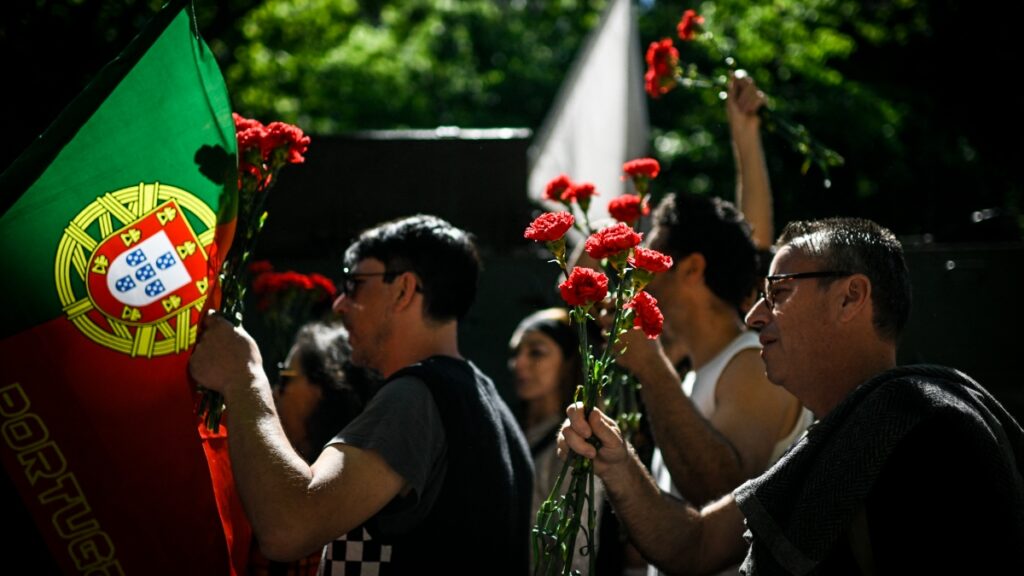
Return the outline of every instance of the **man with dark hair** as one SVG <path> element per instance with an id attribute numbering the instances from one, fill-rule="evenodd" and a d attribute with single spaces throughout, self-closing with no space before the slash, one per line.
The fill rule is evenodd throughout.
<path id="1" fill-rule="evenodd" d="M 578 406 L 571 407 L 560 443 L 593 460 L 612 502 L 640 550 L 657 565 L 674 572 L 707 573 L 745 557 L 742 570 L 746 574 L 977 573 L 1024 573 L 1024 558 L 1019 551 L 1024 539 L 1024 431 L 997 401 L 974 381 L 956 370 L 931 365 L 896 367 L 897 340 L 908 318 L 910 303 L 909 277 L 900 244 L 888 230 L 864 219 L 832 219 L 790 224 L 782 234 L 761 297 L 746 317 L 747 324 L 759 330 L 768 379 L 793 393 L 820 418 L 817 424 L 770 470 L 701 510 L 662 496 L 610 419 L 596 409 L 586 420 Z M 593 435 L 599 440 L 599 450 L 585 440 Z"/>
<path id="2" fill-rule="evenodd" d="M 491 380 L 458 353 L 457 327 L 475 295 L 480 262 L 470 235 L 437 217 L 419 215 L 382 224 L 364 232 L 346 252 L 342 293 L 333 305 L 348 330 L 353 362 L 378 372 L 386 381 L 362 412 L 327 444 L 313 465 L 307 465 L 289 445 L 276 414 L 256 346 L 245 332 L 211 316 L 191 360 L 191 371 L 200 384 L 223 393 L 231 414 L 230 454 L 239 491 L 263 551 L 272 559 L 292 559 L 324 546 L 324 574 L 369 573 L 527 573 L 529 517 L 533 470 L 525 438 Z"/>

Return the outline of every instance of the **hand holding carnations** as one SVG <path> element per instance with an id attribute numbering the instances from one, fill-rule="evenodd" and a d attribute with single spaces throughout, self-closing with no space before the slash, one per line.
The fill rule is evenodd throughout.
<path id="1" fill-rule="evenodd" d="M 576 402 L 567 408 L 567 418 L 560 431 L 558 441 L 559 455 L 567 458 L 572 452 L 593 461 L 594 469 L 597 474 L 603 476 L 608 469 L 628 459 L 630 455 L 630 447 L 625 441 L 619 428 L 613 420 L 598 408 L 586 412 L 582 403 Z"/>
<path id="2" fill-rule="evenodd" d="M 191 376 L 206 390 L 223 396 L 229 388 L 241 389 L 250 386 L 257 375 L 252 368 L 262 366 L 262 359 L 259 348 L 250 335 L 241 326 L 234 326 L 222 316 L 211 311 L 202 319 L 203 337 L 197 344 L 190 358 L 189 369 Z"/>

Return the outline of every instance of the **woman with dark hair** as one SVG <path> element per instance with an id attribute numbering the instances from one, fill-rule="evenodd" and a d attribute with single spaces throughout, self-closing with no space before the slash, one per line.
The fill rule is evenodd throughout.
<path id="1" fill-rule="evenodd" d="M 548 496 L 563 463 L 557 456 L 556 440 L 558 431 L 565 418 L 565 408 L 572 402 L 575 391 L 583 382 L 583 378 L 576 325 L 571 325 L 568 313 L 564 308 L 547 308 L 531 314 L 522 320 L 514 332 L 510 341 L 511 356 L 510 367 L 514 375 L 516 394 L 525 403 L 521 421 L 534 461 L 534 486 L 530 518 L 535 520 L 538 509 Z M 586 555 L 577 553 L 574 557 L 573 568 L 585 573 L 590 559 Z M 595 504 L 599 507 L 603 497 L 603 491 L 598 481 L 595 486 Z M 595 332 L 587 336 L 594 343 L 601 343 L 599 334 Z M 577 538 L 577 548 L 582 548 L 585 544 L 582 531 Z M 597 530 L 595 525 L 593 533 L 596 546 Z"/>

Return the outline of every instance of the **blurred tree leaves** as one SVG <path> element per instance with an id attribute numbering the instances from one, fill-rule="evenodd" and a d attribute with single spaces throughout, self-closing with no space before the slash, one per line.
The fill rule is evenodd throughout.
<path id="1" fill-rule="evenodd" d="M 535 126 L 540 123 L 584 35 L 598 20 L 604 1 L 542 0 L 495 2 L 480 0 L 423 0 L 360 2 L 353 0 L 269 0 L 247 15 L 241 25 L 244 40 L 234 52 L 236 61 L 226 69 L 236 107 L 258 117 L 273 117 L 299 123 L 312 132 L 337 132 L 361 129 L 455 125 L 482 127 L 505 126 Z"/>

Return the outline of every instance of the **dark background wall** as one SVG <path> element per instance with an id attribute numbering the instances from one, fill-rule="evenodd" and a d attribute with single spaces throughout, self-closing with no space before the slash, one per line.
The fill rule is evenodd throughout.
<path id="1" fill-rule="evenodd" d="M 913 244 L 905 239 L 905 248 L 912 279 L 914 300 L 909 323 L 898 354 L 901 363 L 930 362 L 944 364 L 963 371 L 975 378 L 997 397 L 1019 422 L 1024 422 L 1024 387 L 1018 358 L 1024 341 L 1020 331 L 1014 327 L 1017 300 L 1024 292 L 1024 243 Z"/>

